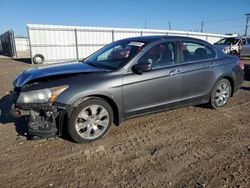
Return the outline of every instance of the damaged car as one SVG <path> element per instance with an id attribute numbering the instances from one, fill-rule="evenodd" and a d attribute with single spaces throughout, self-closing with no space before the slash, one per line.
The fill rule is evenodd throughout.
<path id="1" fill-rule="evenodd" d="M 240 87 L 244 77 L 244 64 L 236 57 L 224 54 L 206 41 L 187 37 L 163 36 L 146 36 L 125 39 L 114 42 L 102 48 L 84 60 L 80 62 L 58 64 L 31 68 L 19 74 L 13 82 L 13 91 L 11 91 L 11 98 L 13 103 L 12 112 L 17 117 L 24 116 L 28 117 L 28 134 L 39 137 L 47 137 L 57 135 L 61 136 L 64 129 L 75 141 L 81 143 L 93 141 L 106 135 L 112 124 L 119 125 L 124 120 L 133 117 L 189 105 L 208 104 L 213 108 L 223 107 Z"/>

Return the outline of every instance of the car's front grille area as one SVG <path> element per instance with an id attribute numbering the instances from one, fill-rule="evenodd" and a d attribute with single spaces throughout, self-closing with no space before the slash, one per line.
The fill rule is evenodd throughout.
<path id="1" fill-rule="evenodd" d="M 42 110 L 47 111 L 51 111 L 55 108 L 51 105 L 49 104 L 41 104 L 37 103 L 29 104 L 21 103 L 23 104 L 17 103 L 16 102 L 16 107 L 23 110 Z"/>

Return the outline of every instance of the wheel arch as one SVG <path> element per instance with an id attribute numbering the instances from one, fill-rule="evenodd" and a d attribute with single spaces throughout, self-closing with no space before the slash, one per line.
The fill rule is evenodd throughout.
<path id="1" fill-rule="evenodd" d="M 233 96 L 234 92 L 234 79 L 230 76 L 226 75 L 228 76 L 223 76 L 220 80 L 223 79 L 227 79 L 230 83 L 232 88 L 231 91 L 231 98 Z M 218 80 L 218 81 L 219 81 L 219 80 Z"/>
<path id="2" fill-rule="evenodd" d="M 101 99 L 107 102 L 111 107 L 113 111 L 114 118 L 113 123 L 118 126 L 120 124 L 121 120 L 121 119 L 118 106 L 115 101 L 111 98 L 105 95 L 95 94 L 96 95 L 91 95 L 85 96 L 76 100 L 71 106 L 72 106 L 72 107 L 69 113 L 71 113 L 72 110 L 80 104 L 85 101 L 89 99 L 91 99 L 96 98 Z"/>
<path id="3" fill-rule="evenodd" d="M 223 75 L 219 77 L 213 85 L 208 96 L 210 97 L 214 88 L 221 79 L 227 79 L 229 81 L 232 88 L 230 97 L 232 97 L 234 93 L 234 86 L 235 82 L 234 84 L 234 79 L 232 75 Z"/>
<path id="4" fill-rule="evenodd" d="M 212 92 L 213 89 L 216 85 L 221 79 L 226 79 L 230 82 L 231 88 L 232 86 L 231 96 L 232 98 L 234 91 L 234 86 L 235 88 L 234 83 L 235 85 L 234 81 L 235 83 L 233 76 L 231 75 L 226 74 L 228 75 L 221 75 L 216 81 L 213 86 L 211 91 Z M 210 96 L 211 94 L 210 92 Z"/>

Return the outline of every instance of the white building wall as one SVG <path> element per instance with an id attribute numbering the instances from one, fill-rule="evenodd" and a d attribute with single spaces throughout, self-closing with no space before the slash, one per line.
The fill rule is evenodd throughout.
<path id="1" fill-rule="evenodd" d="M 30 50 L 29 46 L 29 42 L 28 38 L 24 37 L 15 37 L 16 52 L 17 51 L 28 51 Z"/>
<path id="2" fill-rule="evenodd" d="M 82 59 L 88 56 L 99 49 L 105 45 L 110 43 L 113 41 L 125 38 L 138 36 L 157 35 L 182 36 L 187 36 L 202 39 L 207 41 L 213 43 L 217 41 L 222 38 L 226 37 L 226 35 L 222 35 L 206 33 L 190 32 L 182 31 L 166 30 L 144 29 L 115 28 L 97 27 L 68 26 L 49 25 L 28 24 L 27 26 L 29 37 L 32 57 L 37 54 L 42 54 L 45 58 L 45 63 L 52 63 Z"/>

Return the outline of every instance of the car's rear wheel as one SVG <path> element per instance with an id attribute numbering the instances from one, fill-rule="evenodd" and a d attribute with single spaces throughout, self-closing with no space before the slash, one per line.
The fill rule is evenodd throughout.
<path id="1" fill-rule="evenodd" d="M 69 134 L 72 138 L 74 140 L 77 142 L 81 143 L 93 141 L 98 139 L 106 135 L 110 128 L 112 124 L 113 120 L 113 113 L 112 109 L 109 104 L 105 101 L 101 99 L 97 98 L 93 98 L 95 99 L 89 99 L 83 102 L 77 107 L 74 109 L 69 118 L 68 124 L 68 128 Z"/>
<path id="2" fill-rule="evenodd" d="M 216 85 L 213 90 L 212 93 L 210 100 L 210 103 L 213 108 L 217 108 L 225 106 L 229 100 L 230 96 L 231 96 L 232 88 L 231 83 L 226 79 L 221 79 Z"/>

